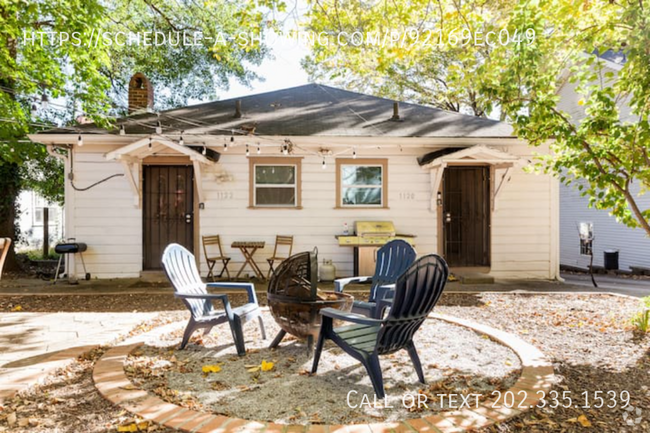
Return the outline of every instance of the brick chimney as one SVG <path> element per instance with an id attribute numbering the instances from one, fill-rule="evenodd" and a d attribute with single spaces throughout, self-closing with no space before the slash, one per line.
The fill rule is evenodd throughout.
<path id="1" fill-rule="evenodd" d="M 138 111 L 149 111 L 153 110 L 154 100 L 154 94 L 153 87 L 147 77 L 139 72 L 132 76 L 129 82 L 128 107 L 128 112 L 131 113 Z"/>

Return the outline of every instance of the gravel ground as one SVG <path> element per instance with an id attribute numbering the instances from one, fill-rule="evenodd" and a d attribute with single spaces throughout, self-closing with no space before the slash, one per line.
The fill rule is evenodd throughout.
<path id="1" fill-rule="evenodd" d="M 184 351 L 169 350 L 180 342 L 181 331 L 161 339 L 155 347 L 147 346 L 130 358 L 127 370 L 137 385 L 177 403 L 219 414 L 247 419 L 305 424 L 309 422 L 335 424 L 390 421 L 417 417 L 444 409 L 448 404 L 439 401 L 434 394 L 478 394 L 489 396 L 494 389 L 506 389 L 514 383 L 521 369 L 519 359 L 510 349 L 468 329 L 438 320 L 427 320 L 418 333 L 415 340 L 429 385 L 420 384 L 406 352 L 402 351 L 381 358 L 387 395 L 387 400 L 375 407 L 350 408 L 347 398 L 349 391 L 357 391 L 350 396 L 350 405 L 359 406 L 365 394 L 374 407 L 374 393 L 369 377 L 360 364 L 333 344 L 328 344 L 323 351 L 317 376 L 308 375 L 313 358 L 307 351 L 303 341 L 290 340 L 274 350 L 267 349 L 270 340 L 262 341 L 257 325 L 249 324 L 244 328 L 248 355 L 243 358 L 237 357 L 228 328 L 217 328 L 206 337 L 200 337 L 202 347 L 195 345 Z M 406 409 L 403 399 L 410 405 L 410 396 L 419 394 L 427 395 L 427 407 Z M 270 338 L 279 330 L 270 314 L 264 312 L 264 319 Z M 256 368 L 265 361 L 275 363 L 271 371 L 261 371 Z M 220 372 L 204 374 L 201 367 L 219 365 Z"/>
<path id="2" fill-rule="evenodd" d="M 637 300 L 605 295 L 445 294 L 434 311 L 480 322 L 515 334 L 539 348 L 552 358 L 560 380 L 555 390 L 568 393 L 577 403 L 575 407 L 534 409 L 517 418 L 485 430 L 493 432 L 649 432 L 650 426 L 650 336 L 634 333 L 628 318 L 640 308 Z M 127 415 L 101 398 L 94 389 L 89 373 L 93 360 L 76 363 L 72 371 L 49 377 L 47 386 L 33 388 L 0 410 L 0 431 L 37 432 L 56 431 L 51 425 L 58 427 L 60 432 L 99 431 L 113 432 L 120 423 L 130 421 Z M 187 314 L 181 303 L 169 296 L 40 296 L 21 297 L 15 305 L 38 308 L 32 311 L 138 311 L 170 309 L 179 311 L 164 314 L 165 320 L 186 320 Z M 598 391 L 614 391 L 619 397 L 615 408 L 583 408 L 585 391 L 591 396 L 589 404 L 594 405 L 594 393 Z M 287 340 L 269 361 L 277 360 L 275 371 L 260 373 L 261 380 L 269 379 L 269 375 L 281 373 L 289 358 L 286 354 L 295 343 Z M 8 428 L 7 415 L 15 411 L 18 420 L 25 418 L 37 420 L 34 425 Z M 220 386 L 218 377 L 232 364 L 240 361 L 234 357 L 225 361 L 221 373 L 212 373 L 204 380 L 213 382 L 217 391 Z M 408 360 L 402 367 L 409 383 L 416 381 Z M 624 390 L 630 393 L 630 405 L 625 408 L 620 395 Z M 394 374 L 387 366 L 389 361 L 385 356 L 382 360 L 386 378 Z M 158 323 L 152 322 L 138 327 L 138 332 L 147 331 Z M 1 311 L 7 311 L 7 297 L 0 297 Z M 323 371 L 311 380 L 326 381 Z M 62 402 L 46 400 L 52 394 L 58 395 Z M 257 405 L 258 399 L 250 404 Z"/>

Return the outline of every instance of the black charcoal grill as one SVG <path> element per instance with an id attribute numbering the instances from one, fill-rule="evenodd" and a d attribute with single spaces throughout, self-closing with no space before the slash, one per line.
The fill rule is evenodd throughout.
<path id="1" fill-rule="evenodd" d="M 349 312 L 352 307 L 353 297 L 343 293 L 319 291 L 317 287 L 318 270 L 317 249 L 312 252 L 302 252 L 294 255 L 283 261 L 273 273 L 268 285 L 268 304 L 271 313 L 281 330 L 270 345 L 271 349 L 277 347 L 286 334 L 289 333 L 299 338 L 307 338 L 309 351 L 313 345 L 313 339 L 318 336 L 321 324 L 320 309 L 330 307 Z"/>
<path id="2" fill-rule="evenodd" d="M 54 285 L 56 283 L 59 273 L 60 266 L 64 255 L 73 254 L 79 254 L 81 259 L 84 270 L 86 280 L 90 280 L 91 274 L 87 272 L 84 261 L 83 256 L 83 252 L 87 250 L 87 246 L 85 243 L 75 242 L 69 242 L 65 243 L 60 243 L 55 246 L 55 252 L 60 255 L 55 274 Z"/>

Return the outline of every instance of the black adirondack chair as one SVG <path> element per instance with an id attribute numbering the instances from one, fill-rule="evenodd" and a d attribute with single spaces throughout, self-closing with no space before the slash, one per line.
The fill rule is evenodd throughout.
<path id="1" fill-rule="evenodd" d="M 441 257 L 432 254 L 420 258 L 403 274 L 399 277 L 395 285 L 394 300 L 386 319 L 375 319 L 352 313 L 345 313 L 338 310 L 329 308 L 321 310 L 322 324 L 315 352 L 312 373 L 316 373 L 324 341 L 329 338 L 345 351 L 364 365 L 371 379 L 375 393 L 380 398 L 384 398 L 383 379 L 378 355 L 390 354 L 403 349 L 407 350 L 416 371 L 420 382 L 425 383 L 422 367 L 413 340 L 413 336 L 433 309 L 443 292 L 448 276 L 448 266 Z M 335 319 L 352 323 L 353 324 L 333 329 L 333 323 Z"/>
<path id="2" fill-rule="evenodd" d="M 185 248 L 177 244 L 169 244 L 163 254 L 162 262 L 163 268 L 175 291 L 175 296 L 181 299 L 191 313 L 189 321 L 185 330 L 180 349 L 184 349 L 194 331 L 198 329 L 203 329 L 206 336 L 214 326 L 228 322 L 230 327 L 237 351 L 240 356 L 245 355 L 245 347 L 242 327 L 244 323 L 257 317 L 263 339 L 266 339 L 265 331 L 260 309 L 255 292 L 254 285 L 250 283 L 203 283 L 197 268 L 194 256 Z M 207 292 L 207 287 L 229 289 L 246 290 L 248 295 L 248 303 L 235 308 L 231 307 L 227 294 L 212 294 Z M 215 310 L 212 303 L 213 300 L 219 300 L 223 303 L 224 311 L 222 312 Z"/>
<path id="3" fill-rule="evenodd" d="M 375 272 L 374 276 L 363 276 L 335 280 L 335 292 L 342 292 L 347 284 L 366 282 L 372 280 L 370 292 L 369 301 L 354 301 L 352 312 L 365 315 L 372 318 L 381 318 L 385 310 L 392 301 L 393 286 L 399 276 L 404 273 L 415 260 L 417 254 L 413 247 L 407 242 L 400 239 L 396 239 L 387 243 L 378 250 L 377 254 Z"/>

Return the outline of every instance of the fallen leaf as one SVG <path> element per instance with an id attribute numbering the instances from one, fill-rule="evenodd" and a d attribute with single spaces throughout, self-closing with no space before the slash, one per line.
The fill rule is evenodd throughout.
<path id="1" fill-rule="evenodd" d="M 203 373 L 207 374 L 210 373 L 217 373 L 221 371 L 221 367 L 218 365 L 203 365 L 202 368 Z"/>
<path id="2" fill-rule="evenodd" d="M 13 312 L 15 312 L 22 311 L 23 309 L 21 305 L 18 305 L 14 307 L 10 310 Z"/>
<path id="3" fill-rule="evenodd" d="M 585 415 L 580 415 L 577 419 L 578 422 L 584 427 L 591 427 L 592 425 Z"/>
<path id="4" fill-rule="evenodd" d="M 261 366 L 261 370 L 265 372 L 266 371 L 271 371 L 274 367 L 274 363 L 272 362 L 268 362 L 264 360 L 263 359 Z"/>
<path id="5" fill-rule="evenodd" d="M 16 415 L 14 411 L 7 416 L 7 422 L 9 426 L 11 426 L 16 423 Z"/>

